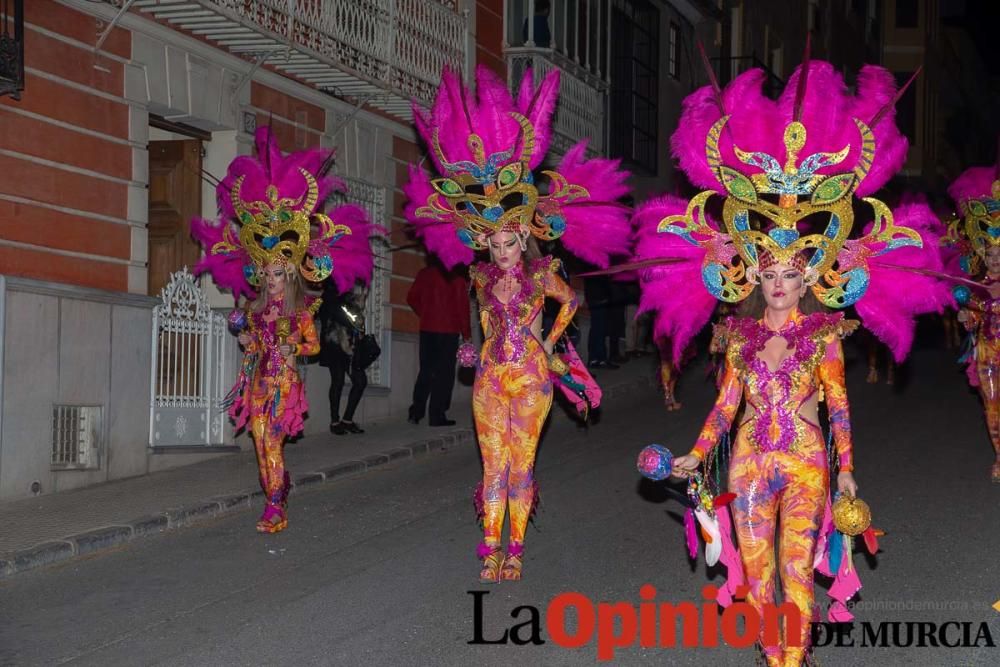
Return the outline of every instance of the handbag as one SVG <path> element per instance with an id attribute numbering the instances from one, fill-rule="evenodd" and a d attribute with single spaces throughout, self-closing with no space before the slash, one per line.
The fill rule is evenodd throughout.
<path id="1" fill-rule="evenodd" d="M 367 334 L 359 338 L 355 344 L 354 349 L 354 362 L 358 368 L 363 370 L 372 365 L 381 353 L 381 349 L 376 338 L 373 334 Z"/>

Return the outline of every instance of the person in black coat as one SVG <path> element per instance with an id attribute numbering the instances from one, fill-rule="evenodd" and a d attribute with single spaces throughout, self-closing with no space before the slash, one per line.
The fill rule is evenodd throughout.
<path id="1" fill-rule="evenodd" d="M 368 382 L 366 373 L 354 352 L 355 346 L 364 334 L 364 303 L 366 294 L 362 288 L 340 295 L 331 281 L 324 286 L 323 301 L 318 313 L 322 331 L 319 363 L 329 369 L 331 378 L 329 394 L 331 422 L 330 431 L 338 435 L 365 433 L 353 420 L 355 411 L 361 399 Z M 345 409 L 341 420 L 340 404 L 346 376 L 350 377 L 351 385 Z"/>

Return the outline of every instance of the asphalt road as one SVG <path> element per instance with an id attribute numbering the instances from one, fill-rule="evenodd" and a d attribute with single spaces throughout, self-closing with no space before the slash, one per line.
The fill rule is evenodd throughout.
<path id="1" fill-rule="evenodd" d="M 560 592 L 579 592 L 594 601 L 639 603 L 639 587 L 652 583 L 658 602 L 702 601 L 701 587 L 710 580 L 703 562 L 690 566 L 683 544 L 679 506 L 634 471 L 635 456 L 643 445 L 656 441 L 682 453 L 690 446 L 714 396 L 700 365 L 690 369 L 681 388 L 684 410 L 666 414 L 656 394 L 639 395 L 608 410 L 586 431 L 559 419 L 543 440 L 537 472 L 542 494 L 541 511 L 528 533 L 524 581 L 493 586 L 479 585 L 475 546 L 481 537 L 472 511 L 471 492 L 480 472 L 477 453 L 471 447 L 383 468 L 368 475 L 315 488 L 292 496 L 289 531 L 272 537 L 254 533 L 255 514 L 242 513 L 127 545 L 116 551 L 25 574 L 0 583 L 0 664 L 145 665 L 585 665 L 597 663 L 596 638 L 576 650 L 557 646 L 545 626 L 545 609 Z M 991 454 L 975 396 L 968 391 L 950 353 L 920 348 L 896 387 L 865 384 L 861 363 L 848 368 L 860 496 L 870 503 L 877 525 L 887 530 L 877 562 L 855 557 L 864 586 L 856 612 L 859 622 L 970 622 L 973 642 L 985 621 L 994 643 L 1000 643 L 1000 614 L 989 607 L 1000 598 L 1000 487 L 987 481 Z M 986 647 L 980 634 L 980 648 L 822 647 L 818 654 L 824 665 L 1000 665 L 1000 649 Z M 751 665 L 751 653 L 734 649 L 644 648 L 636 646 L 615 651 L 614 665 Z M 491 641 L 532 615 L 525 606 L 538 608 L 541 645 L 474 645 L 474 596 L 468 591 L 483 591 L 482 635 Z M 528 640 L 531 625 L 524 625 L 516 636 Z M 859 626 L 852 637 L 860 645 L 863 631 Z"/>

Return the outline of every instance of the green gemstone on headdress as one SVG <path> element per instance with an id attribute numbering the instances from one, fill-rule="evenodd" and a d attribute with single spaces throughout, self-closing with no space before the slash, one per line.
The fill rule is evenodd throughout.
<path id="1" fill-rule="evenodd" d="M 279 216 L 282 222 L 287 222 L 291 220 L 293 216 L 292 212 L 284 209 L 280 211 Z"/>
<path id="2" fill-rule="evenodd" d="M 854 181 L 854 176 L 851 174 L 843 174 L 830 177 L 819 183 L 812 195 L 811 202 L 814 204 L 820 205 L 834 202 L 849 192 Z"/>
<path id="3" fill-rule="evenodd" d="M 440 183 L 440 188 L 443 193 L 447 195 L 457 195 L 462 194 L 462 189 L 456 182 L 449 179 L 442 179 Z"/>
<path id="4" fill-rule="evenodd" d="M 509 166 L 503 169 L 499 174 L 498 179 L 499 184 L 503 187 L 506 187 L 512 185 L 517 182 L 518 176 L 516 170 Z"/>
<path id="5" fill-rule="evenodd" d="M 243 211 L 240 215 L 240 218 L 243 222 L 248 224 L 253 222 L 253 217 L 251 213 L 247 211 Z"/>
<path id="6" fill-rule="evenodd" d="M 753 188 L 749 185 L 747 181 L 735 180 L 730 183 L 730 190 L 735 196 L 745 198 L 752 197 L 754 193 Z"/>

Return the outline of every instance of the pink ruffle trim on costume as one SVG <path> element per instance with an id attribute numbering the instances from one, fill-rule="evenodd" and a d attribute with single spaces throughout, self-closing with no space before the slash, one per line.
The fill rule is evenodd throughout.
<path id="1" fill-rule="evenodd" d="M 308 411 L 308 402 L 301 382 L 297 382 L 290 385 L 287 389 L 287 394 L 279 398 L 280 402 L 276 410 L 278 418 L 274 425 L 287 436 L 295 436 L 302 432 L 304 427 L 304 418 Z M 237 432 L 243 429 L 253 414 L 258 413 L 246 399 L 244 394 L 239 394 L 229 409 L 228 414 L 233 421 Z M 272 403 L 269 399 L 261 409 L 260 413 L 273 411 Z"/>
<path id="2" fill-rule="evenodd" d="M 727 578 L 725 583 L 719 590 L 716 597 L 717 602 L 724 607 L 732 603 L 738 589 L 745 585 L 745 580 L 743 566 L 739 552 L 732 539 L 732 524 L 728 506 L 723 506 L 716 509 L 716 513 L 722 542 L 720 561 L 727 569 Z"/>
<path id="3" fill-rule="evenodd" d="M 278 425 L 287 436 L 295 436 L 302 432 L 304 427 L 304 418 L 308 411 L 308 403 L 302 383 L 296 382 L 289 387 L 287 395 L 281 398 L 281 404 L 278 409 L 279 415 Z"/>
<path id="4" fill-rule="evenodd" d="M 851 559 L 845 555 L 842 559 L 838 572 L 834 575 L 830 568 L 828 544 L 830 537 L 836 533 L 833 523 L 831 504 L 829 499 L 826 504 L 820 535 L 817 545 L 816 553 L 821 555 L 814 564 L 815 569 L 822 574 L 833 577 L 834 581 L 827 593 L 832 600 L 827 616 L 829 621 L 835 623 L 852 621 L 854 617 L 847 607 L 847 603 L 863 586 Z"/>

